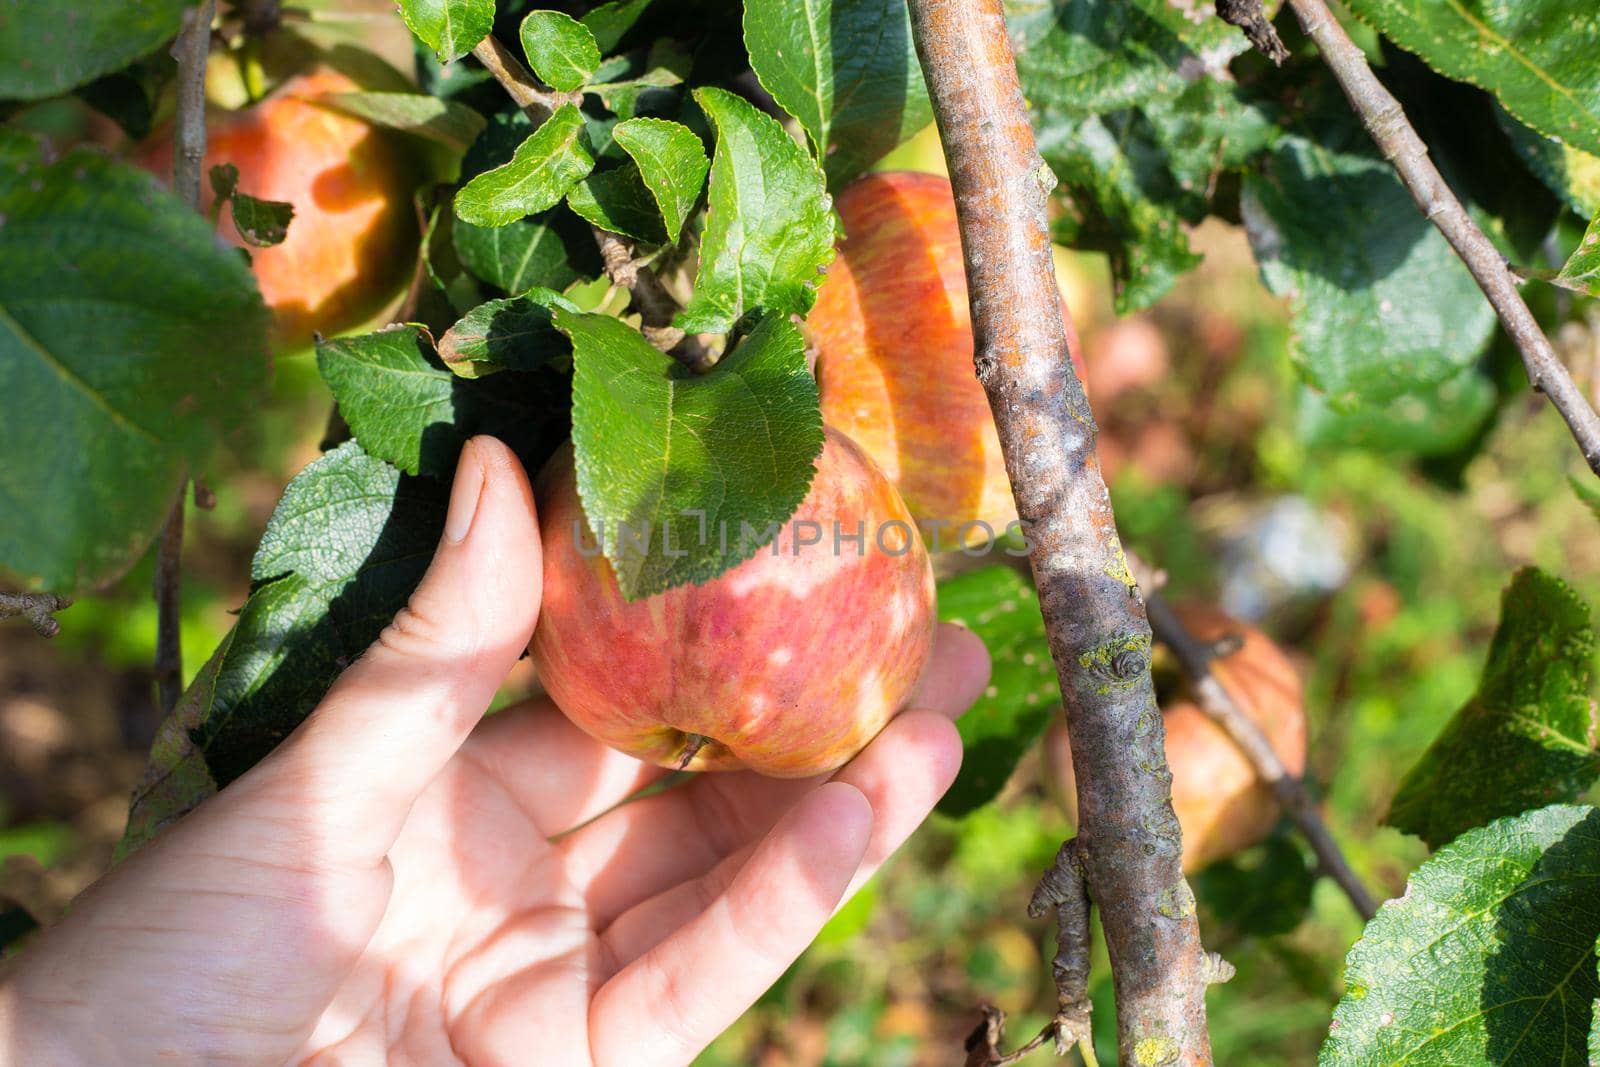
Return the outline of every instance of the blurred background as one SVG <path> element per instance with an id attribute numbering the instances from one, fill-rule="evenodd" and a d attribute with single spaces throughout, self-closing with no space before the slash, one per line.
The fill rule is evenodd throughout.
<path id="1" fill-rule="evenodd" d="M 1152 311 L 1116 318 L 1104 259 L 1060 252 L 1061 281 L 1085 348 L 1101 443 L 1122 537 L 1144 560 L 1166 572 L 1170 596 L 1214 602 L 1261 626 L 1288 651 L 1305 678 L 1309 738 L 1308 781 L 1358 874 L 1382 896 L 1397 894 L 1426 852 L 1418 841 L 1378 825 L 1400 776 L 1473 690 L 1498 613 L 1499 595 L 1515 567 L 1536 563 L 1572 582 L 1591 604 L 1600 600 L 1600 537 L 1567 480 L 1583 466 L 1558 416 L 1533 394 L 1509 352 L 1493 356 L 1505 386 L 1499 408 L 1475 438 L 1420 456 L 1371 427 L 1336 419 L 1299 385 L 1287 357 L 1287 313 L 1262 287 L 1241 228 L 1210 221 L 1192 239 L 1206 260 Z M 700 1062 L 709 1065 L 910 1065 L 955 1063 L 983 1001 L 1010 1012 L 1013 1041 L 1032 1035 L 1053 1011 L 1053 920 L 1029 921 L 1024 910 L 1035 880 L 1070 829 L 1034 754 L 1019 768 L 999 800 L 960 820 L 936 817 L 832 923 L 812 949 Z M 47 643 L 20 622 L 0 626 L 0 930 L 56 919 L 74 896 L 106 869 L 157 723 L 149 672 L 156 645 L 149 559 L 112 588 L 61 613 L 62 635 Z M 1219 1063 L 1311 1064 L 1340 990 L 1342 960 L 1362 923 L 1336 886 L 1310 877 L 1305 849 L 1284 825 L 1267 842 L 1195 876 L 1206 940 L 1240 969 L 1209 997 Z M 332 403 L 309 353 L 279 358 L 271 400 L 207 479 L 216 507 L 191 511 L 183 560 L 184 664 L 191 676 L 226 632 L 246 593 L 250 557 L 284 484 L 317 453 Z M 1588 391 L 1600 394 L 1600 309 L 1575 313 L 1557 338 Z M 1109 982 L 1102 949 L 1095 989 L 1101 1063 L 1115 1062 Z M 941 169 L 938 145 L 930 130 L 885 161 L 884 168 Z M 26 117 L 41 129 L 83 121 L 69 110 Z M 503 694 L 508 701 L 533 683 L 519 670 Z"/>

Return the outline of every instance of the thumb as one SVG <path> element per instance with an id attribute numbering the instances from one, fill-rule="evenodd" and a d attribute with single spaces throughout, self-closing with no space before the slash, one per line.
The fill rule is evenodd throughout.
<path id="1" fill-rule="evenodd" d="M 354 861 L 382 859 L 397 837 L 411 805 L 457 751 L 528 644 L 537 617 L 542 581 L 542 556 L 532 493 L 520 462 L 504 444 L 490 437 L 475 437 L 463 446 L 451 492 L 444 530 L 431 565 L 409 601 L 366 653 L 342 674 L 312 714 L 258 770 L 270 779 L 257 784 L 270 793 L 278 785 L 295 790 L 294 806 L 315 816 L 319 840 L 336 843 L 342 858 Z"/>

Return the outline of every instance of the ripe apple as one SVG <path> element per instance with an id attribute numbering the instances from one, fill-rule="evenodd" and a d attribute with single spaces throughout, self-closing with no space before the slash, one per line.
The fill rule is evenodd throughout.
<path id="1" fill-rule="evenodd" d="M 330 334 L 361 324 L 392 299 L 410 276 L 419 234 L 412 193 L 422 175 L 401 137 L 316 102 L 322 95 L 359 90 L 358 84 L 343 72 L 321 68 L 288 78 L 260 103 L 235 111 L 212 110 L 208 117 L 207 149 L 202 168 L 202 187 L 208 211 L 212 195 L 208 176 L 211 166 L 230 162 L 240 170 L 239 190 L 257 198 L 288 202 L 295 208 L 285 241 L 273 247 L 248 249 L 263 299 L 273 313 L 273 348 L 293 351 L 310 344 L 314 332 Z M 140 164 L 170 182 L 172 142 L 170 130 L 154 138 L 140 154 Z M 230 242 L 245 248 L 227 210 L 220 212 L 217 231 Z"/>
<path id="2" fill-rule="evenodd" d="M 857 441 L 889 476 L 931 542 L 934 523 L 948 523 L 936 542 L 943 549 L 981 542 L 989 536 L 981 527 L 963 525 L 982 521 L 998 534 L 1017 516 L 987 398 L 973 371 L 974 346 L 960 239 L 951 185 L 943 176 L 912 172 L 879 172 L 850 183 L 835 200 L 846 232 L 805 325 L 814 351 L 824 419 Z M 1068 317 L 1069 345 L 1081 376 L 1079 346 Z"/>
<path id="3" fill-rule="evenodd" d="M 1190 873 L 1261 841 L 1269 834 L 1279 815 L 1277 803 L 1237 745 L 1185 694 L 1163 708 L 1166 757 L 1173 776 L 1172 799 L 1183 834 L 1182 868 Z M 1185 626 L 1198 640 L 1210 642 L 1234 635 L 1243 640 L 1238 650 L 1211 661 L 1211 672 L 1257 726 L 1261 728 L 1290 773 L 1298 775 L 1305 769 L 1306 733 L 1302 686 L 1298 672 L 1279 647 L 1261 632 L 1207 605 L 1174 605 Z M 1069 740 L 1064 726 L 1057 721 L 1047 732 L 1044 743 L 1045 783 L 1071 818 L 1076 821 L 1077 803 Z"/>
<path id="4" fill-rule="evenodd" d="M 580 506 L 570 445 L 550 460 L 535 483 L 544 553 L 543 602 L 530 650 L 539 677 L 554 701 L 576 725 L 608 744 L 642 760 L 695 770 L 750 769 L 775 777 L 804 777 L 831 771 L 846 762 L 873 738 L 909 697 L 930 652 L 935 623 L 934 584 L 929 558 L 898 493 L 869 457 L 844 434 L 829 428 L 810 493 L 771 546 L 704 585 L 678 587 L 631 603 L 624 600 Z M 864 531 L 864 545 L 842 539 Z"/>

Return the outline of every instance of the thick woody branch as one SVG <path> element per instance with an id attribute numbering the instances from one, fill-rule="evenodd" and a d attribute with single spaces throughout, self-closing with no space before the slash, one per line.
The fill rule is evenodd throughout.
<path id="1" fill-rule="evenodd" d="M 173 174 L 173 188 L 177 195 L 198 212 L 202 210 L 201 171 L 206 149 L 205 78 L 216 0 L 205 0 L 189 11 L 171 52 L 178 64 Z M 161 714 L 171 713 L 182 692 L 181 609 L 180 592 L 184 513 L 188 485 L 186 480 L 180 487 L 158 540 L 152 591 L 157 607 L 157 646 L 153 669 Z"/>
<path id="2" fill-rule="evenodd" d="M 46 638 L 56 636 L 60 631 L 60 624 L 54 617 L 54 613 L 63 610 L 72 603 L 71 599 L 50 593 L 22 593 L 16 594 L 0 591 L 0 619 L 20 617 L 28 621 L 39 635 Z"/>
<path id="3" fill-rule="evenodd" d="M 1198 706 L 1235 742 L 1312 847 L 1322 870 L 1342 888 L 1364 920 L 1372 919 L 1378 905 L 1351 868 L 1300 779 L 1289 772 L 1267 738 L 1210 671 L 1211 647 L 1193 637 L 1160 592 L 1150 591 L 1145 598 L 1155 638 L 1168 646 L 1191 681 Z"/>
<path id="4" fill-rule="evenodd" d="M 1514 274 L 1488 237 L 1476 226 L 1431 161 L 1426 148 L 1398 102 L 1373 73 L 1364 56 L 1322 0 L 1289 0 L 1305 32 L 1316 44 L 1356 112 L 1425 215 L 1441 231 L 1473 275 L 1520 352 L 1533 389 L 1544 393 L 1566 422 L 1591 469 L 1600 475 L 1600 418 L 1571 377 L 1516 288 Z"/>
<path id="5" fill-rule="evenodd" d="M 951 173 L 962 239 L 974 331 L 976 373 L 988 396 L 1021 520 L 1031 545 L 1030 558 L 1066 710 L 1079 798 L 1077 852 L 1090 895 L 1100 912 L 1113 970 L 1122 1062 L 1197 1065 L 1211 1062 L 1203 996 L 1211 966 L 1201 945 L 1193 898 L 1180 870 L 1181 834 L 1172 807 L 1160 716 L 1150 673 L 1151 633 L 1137 585 L 1128 571 L 1094 448 L 1096 428 L 1082 386 L 1072 371 L 1053 269 L 1045 206 L 1057 181 L 1037 153 L 999 0 L 910 0 L 913 31 Z"/>
<path id="6" fill-rule="evenodd" d="M 642 332 L 659 351 L 668 352 L 692 369 L 705 370 L 714 360 L 699 341 L 671 325 L 678 306 L 650 269 L 636 260 L 629 241 L 596 227 L 590 227 L 608 277 L 613 284 L 630 292 L 634 308 L 641 314 Z M 561 105 L 581 99 L 581 94 L 545 91 L 512 52 L 490 34 L 473 49 L 473 53 L 535 124 L 542 124 Z"/>

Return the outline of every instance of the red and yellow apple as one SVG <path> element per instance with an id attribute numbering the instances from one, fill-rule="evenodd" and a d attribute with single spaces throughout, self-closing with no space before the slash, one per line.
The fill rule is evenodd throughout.
<path id="1" fill-rule="evenodd" d="M 909 698 L 929 654 L 936 622 L 933 578 L 928 555 L 895 488 L 865 453 L 838 430 L 828 429 L 810 493 L 770 546 L 704 585 L 679 586 L 634 602 L 626 602 L 581 508 L 570 445 L 550 460 L 535 483 L 545 559 L 543 601 L 530 652 L 540 679 L 556 704 L 579 727 L 612 747 L 646 761 L 694 770 L 751 769 L 773 777 L 803 777 L 831 771 L 846 762 L 872 739 Z"/>
<path id="2" fill-rule="evenodd" d="M 928 536 L 934 523 L 947 523 L 937 543 L 949 549 L 987 539 L 983 529 L 963 525 L 982 521 L 998 534 L 1017 516 L 987 398 L 974 373 L 974 346 L 960 238 L 951 186 L 942 176 L 912 172 L 884 172 L 867 175 L 844 188 L 835 201 L 846 232 L 804 327 L 814 351 L 824 419 L 857 441 L 887 474 Z M 1079 346 L 1067 316 L 1070 349 L 1082 375 Z"/>
<path id="3" fill-rule="evenodd" d="M 1164 706 L 1165 752 L 1172 775 L 1172 800 L 1183 833 L 1183 870 L 1193 872 L 1265 839 L 1280 815 L 1271 792 L 1233 741 L 1185 694 Z M 1242 640 L 1237 650 L 1210 662 L 1211 673 L 1265 735 L 1291 774 L 1303 772 L 1306 755 L 1306 728 L 1300 676 L 1288 658 L 1268 636 L 1208 605 L 1175 605 L 1188 631 L 1206 643 L 1232 636 Z M 1045 781 L 1052 794 L 1075 822 L 1077 809 L 1075 782 L 1067 731 L 1058 721 L 1046 733 L 1044 744 Z"/>
<path id="4" fill-rule="evenodd" d="M 232 162 L 240 171 L 239 191 L 258 198 L 291 203 L 295 212 L 284 241 L 272 247 L 248 249 L 264 301 L 273 313 L 273 345 L 283 351 L 309 346 L 314 332 L 330 334 L 361 324 L 395 296 L 411 275 L 419 233 L 412 195 L 421 175 L 403 138 L 317 102 L 325 94 L 356 91 L 360 86 L 344 73 L 323 67 L 288 79 L 257 104 L 235 111 L 213 110 L 209 115 L 203 176 L 215 165 Z M 170 131 L 153 139 L 140 155 L 141 164 L 165 180 L 170 179 L 172 143 Z M 225 209 L 219 215 L 218 232 L 232 243 L 246 248 Z M 209 210 L 211 195 L 209 180 L 202 176 L 202 186 Z"/>

